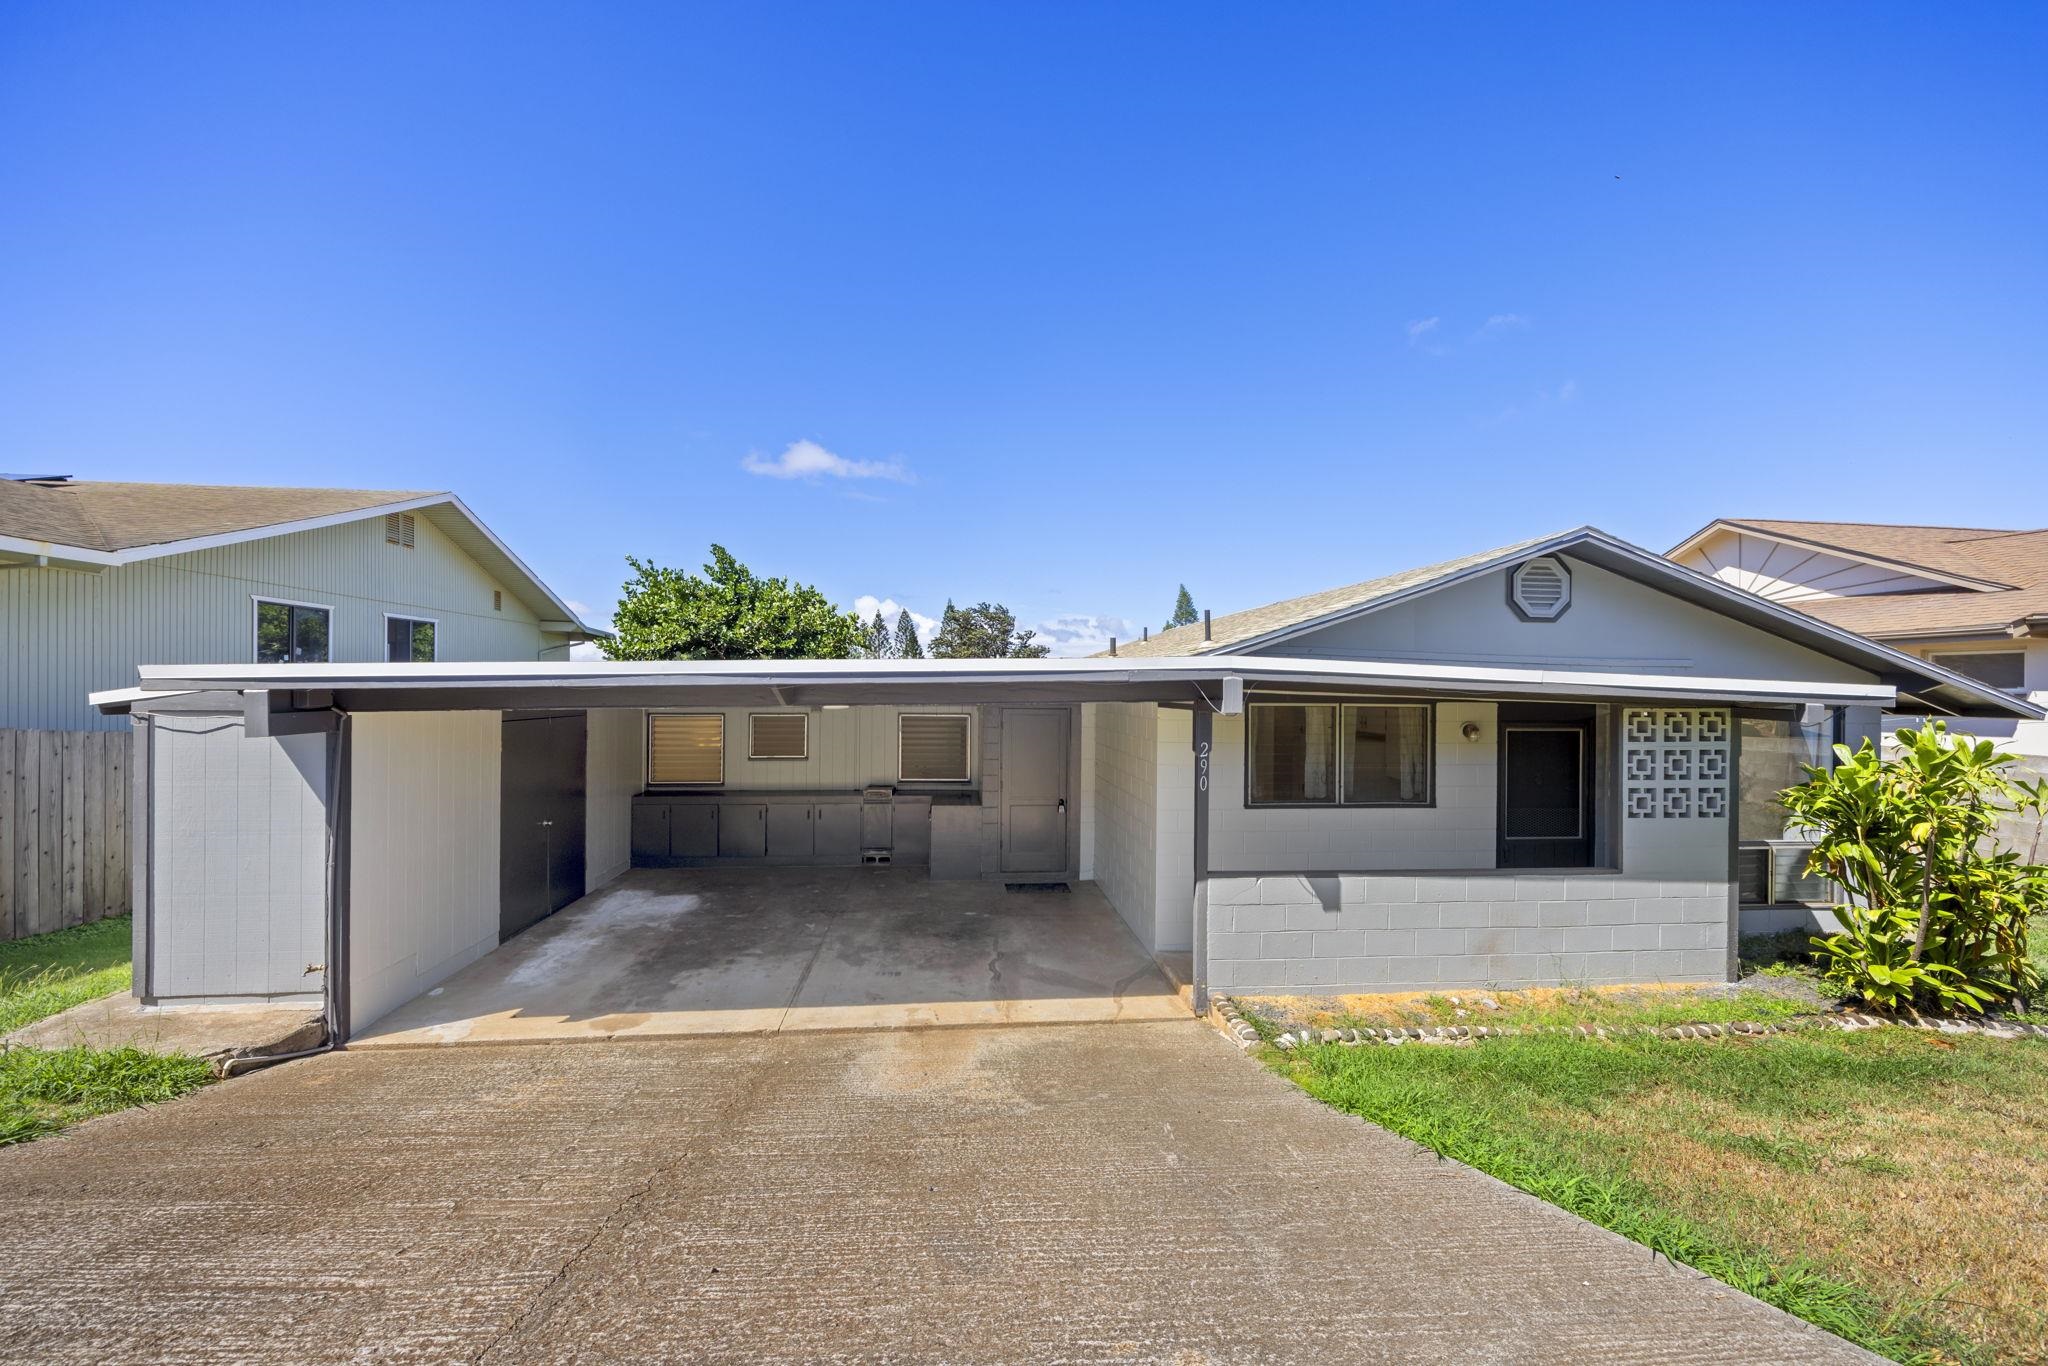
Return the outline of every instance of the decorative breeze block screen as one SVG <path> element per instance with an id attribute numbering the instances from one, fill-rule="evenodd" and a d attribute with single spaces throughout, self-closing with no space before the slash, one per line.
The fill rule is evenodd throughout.
<path id="1" fill-rule="evenodd" d="M 1625 809 L 1628 820 L 1724 818 L 1730 813 L 1731 717 L 1726 709 L 1634 708 L 1625 710 L 1623 729 Z"/>

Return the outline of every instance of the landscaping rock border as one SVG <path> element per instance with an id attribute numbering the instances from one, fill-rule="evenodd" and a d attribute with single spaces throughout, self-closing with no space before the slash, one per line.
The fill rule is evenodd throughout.
<path id="1" fill-rule="evenodd" d="M 1702 1022 L 1669 1026 L 1631 1026 L 1613 1029 L 1588 1024 L 1526 1028 L 1474 1025 L 1310 1028 L 1299 1027 L 1282 1032 L 1272 1042 L 1283 1051 L 1311 1044 L 1336 1044 L 1349 1047 L 1371 1044 L 1400 1045 L 1412 1043 L 1463 1044 L 1498 1038 L 1546 1035 L 1586 1038 L 1655 1037 L 1677 1040 L 1785 1034 L 1816 1029 L 1855 1031 L 1891 1026 L 1954 1034 L 1975 1034 L 2005 1039 L 2034 1037 L 2048 1039 L 2048 1026 L 2015 1021 L 1922 1016 L 1916 1013 L 1895 1015 L 1846 1010 L 1774 1023 L 1740 1021 L 1729 1023 Z M 1258 1042 L 1260 1037 L 1233 1000 L 1219 997 L 1216 1007 L 1226 1033 L 1244 1049 Z"/>

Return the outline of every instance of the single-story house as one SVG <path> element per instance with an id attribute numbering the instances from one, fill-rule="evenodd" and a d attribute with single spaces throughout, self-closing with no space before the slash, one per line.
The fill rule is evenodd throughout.
<path id="1" fill-rule="evenodd" d="M 337 1036 L 346 1038 L 633 865 L 716 870 L 885 862 L 942 880 L 1091 883 L 1149 954 L 1185 954 L 1197 1003 L 1214 991 L 1362 992 L 1466 986 L 1727 979 L 1738 935 L 1736 808 L 1747 798 L 1740 719 L 1825 717 L 1829 733 L 1853 738 L 1895 706 L 1953 715 L 2039 717 L 2039 709 L 2007 692 L 1736 588 L 1587 527 L 1166 632 L 1102 658 L 1029 660 L 155 666 L 95 703 L 139 729 L 136 991 L 146 1000 L 324 999 Z"/>

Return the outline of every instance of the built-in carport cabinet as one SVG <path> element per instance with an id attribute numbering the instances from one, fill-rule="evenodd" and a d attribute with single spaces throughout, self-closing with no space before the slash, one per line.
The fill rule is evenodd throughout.
<path id="1" fill-rule="evenodd" d="M 931 795 L 898 793 L 884 802 L 864 801 L 860 792 L 775 792 L 677 793 L 655 792 L 635 797 L 632 814 L 632 861 L 643 866 L 686 866 L 703 863 L 751 861 L 784 864 L 858 864 L 866 851 L 888 851 L 892 863 L 927 864 L 931 856 Z"/>

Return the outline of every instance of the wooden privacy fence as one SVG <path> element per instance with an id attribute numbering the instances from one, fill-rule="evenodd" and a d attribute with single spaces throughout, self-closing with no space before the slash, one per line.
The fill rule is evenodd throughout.
<path id="1" fill-rule="evenodd" d="M 0 729 L 0 940 L 10 940 L 127 913 L 131 902 L 128 821 L 131 735 L 124 731 L 53 731 Z"/>

